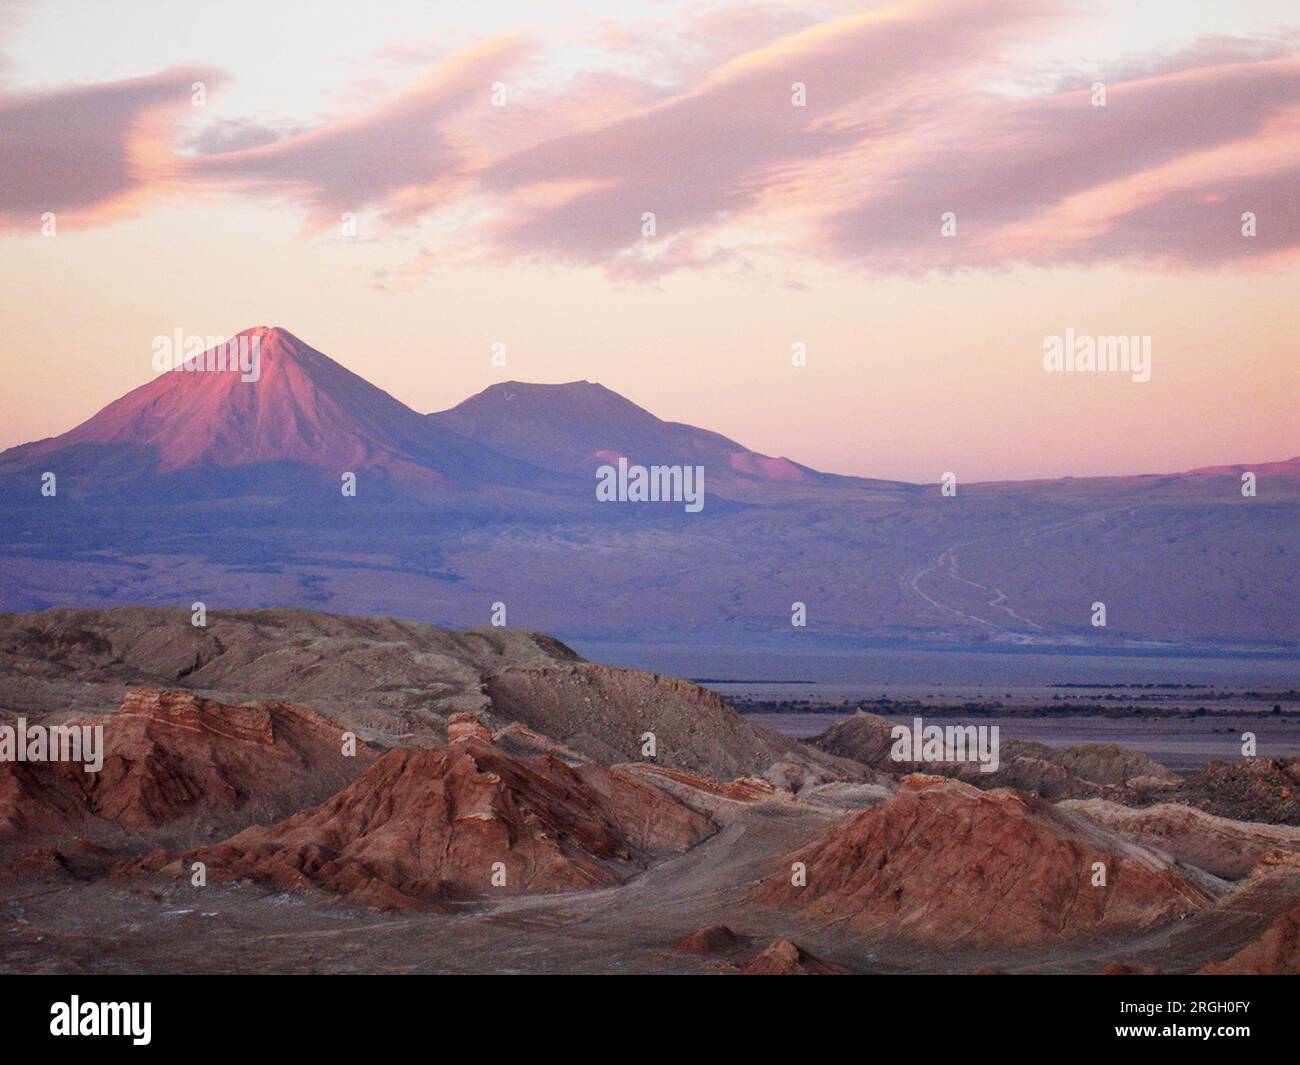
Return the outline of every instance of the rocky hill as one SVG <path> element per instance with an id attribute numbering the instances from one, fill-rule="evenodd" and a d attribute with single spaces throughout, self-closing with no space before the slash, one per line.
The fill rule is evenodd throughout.
<path id="1" fill-rule="evenodd" d="M 928 762 L 898 761 L 891 758 L 893 721 L 882 716 L 859 711 L 852 717 L 834 725 L 812 741 L 813 745 L 835 756 L 852 759 L 881 772 L 899 776 L 917 772 L 954 777 L 981 788 L 1012 787 L 1050 799 L 1113 796 L 1128 788 L 1157 793 L 1176 787 L 1180 779 L 1173 772 L 1148 757 L 1115 744 L 1091 744 L 1055 747 L 1032 741 L 1008 739 L 999 742 L 999 769 L 985 774 L 975 762 Z"/>
<path id="2" fill-rule="evenodd" d="M 1300 975 L 1300 906 L 1276 919 L 1263 934 L 1226 960 L 1208 964 L 1199 971 L 1207 975 Z"/>
<path id="3" fill-rule="evenodd" d="M 1076 940 L 1098 934 L 1131 933 L 1176 919 L 1210 906 L 1213 896 L 1203 884 L 1187 879 L 1172 861 L 1110 835 L 1031 796 L 1008 789 L 981 791 L 958 781 L 918 774 L 904 778 L 892 799 L 841 822 L 790 856 L 784 867 L 763 882 L 756 896 L 760 903 L 787 908 L 820 922 L 835 922 L 857 933 L 967 946 L 1020 946 Z M 806 865 L 806 886 L 794 884 L 790 866 L 796 861 Z M 1097 862 L 1105 867 L 1105 886 L 1093 886 Z"/>
<path id="4" fill-rule="evenodd" d="M 571 768 L 555 758 L 519 759 L 506 754 L 471 729 L 441 750 L 390 750 L 356 781 L 323 804 L 271 826 L 254 826 L 220 844 L 191 851 L 180 860 L 157 854 L 136 867 L 142 871 L 163 870 L 182 877 L 199 861 L 216 878 L 248 880 L 286 890 L 310 886 L 376 909 L 437 909 L 452 901 L 523 893 L 573 891 L 614 884 L 658 856 L 686 851 L 713 831 L 713 824 L 653 787 L 628 775 L 593 766 Z"/>
<path id="5" fill-rule="evenodd" d="M 80 761 L 0 762 L 0 847 L 9 850 L 47 841 L 82 840 L 117 849 L 215 838 L 257 821 L 273 820 L 325 799 L 360 774 L 377 755 L 365 742 L 344 745 L 345 728 L 308 708 L 277 700 L 229 706 L 185 691 L 132 690 L 113 716 L 75 718 L 74 722 L 103 728 L 103 764 L 99 772 L 87 773 Z"/>
<path id="6" fill-rule="evenodd" d="M 140 608 L 0 614 L 0 710 L 31 716 L 114 712 L 132 687 L 176 687 L 228 703 L 269 698 L 307 704 L 381 747 L 445 743 L 450 714 L 473 713 L 493 731 L 518 723 L 584 757 L 608 763 L 645 760 L 722 779 L 771 774 L 785 786 L 796 787 L 854 773 L 853 766 L 748 722 L 714 693 L 684 680 L 587 662 L 559 641 L 538 633 L 502 628 L 455 630 L 393 619 L 338 616 L 299 610 L 213 611 L 204 627 L 193 627 L 189 611 Z M 654 736 L 655 758 L 645 755 L 648 733 Z"/>

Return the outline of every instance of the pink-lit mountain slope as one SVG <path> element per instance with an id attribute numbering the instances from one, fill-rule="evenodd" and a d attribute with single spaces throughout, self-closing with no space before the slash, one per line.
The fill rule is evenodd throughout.
<path id="1" fill-rule="evenodd" d="M 228 370 L 168 371 L 110 404 L 82 424 L 61 435 L 9 450 L 0 456 L 0 473 L 41 460 L 50 464 L 57 455 L 78 455 L 82 466 L 112 462 L 133 466 L 138 472 L 163 475 L 213 468 L 228 470 L 270 463 L 304 464 L 336 477 L 344 471 L 375 473 L 389 480 L 429 488 L 475 486 L 483 482 L 517 484 L 535 480 L 540 472 L 524 463 L 496 454 L 432 422 L 283 329 L 256 327 L 236 335 L 259 343 L 256 380 Z"/>
<path id="2" fill-rule="evenodd" d="M 556 473 L 591 478 L 598 467 L 626 457 L 630 464 L 703 465 L 709 489 L 730 492 L 785 486 L 790 489 L 896 487 L 884 482 L 826 474 L 786 458 L 761 455 L 718 433 L 682 423 L 665 421 L 601 384 L 579 381 L 561 384 L 531 384 L 512 381 L 494 385 L 450 409 L 429 415 L 429 420 L 503 454 L 536 464 Z"/>

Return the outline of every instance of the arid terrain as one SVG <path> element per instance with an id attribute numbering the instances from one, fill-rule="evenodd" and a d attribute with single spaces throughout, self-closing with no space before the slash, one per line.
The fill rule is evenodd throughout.
<path id="1" fill-rule="evenodd" d="M 1296 1057 L 1291 984 L 1227 977 L 1300 973 L 1300 0 L 1083 2 L 1068 0 L 633 0 L 597 5 L 318 0 L 0 0 L 0 789 L 0 976 L 7 976 L 5 1051 L 151 1046 L 174 1057 L 204 1050 L 373 1057 L 390 1037 L 482 1012 L 478 985 L 374 975 L 870 975 L 865 1019 L 954 1053 L 960 1039 L 1036 1049 L 1245 1042 L 1251 1057 Z M 730 1021 L 728 1050 L 783 1058 L 807 1026 L 764 1016 Z M 584 1008 L 622 1039 L 645 1023 L 622 986 L 603 980 Z M 293 1004 L 234 979 L 178 981 L 185 974 L 316 976 Z M 538 1026 L 515 996 L 504 1054 L 536 1053 Z"/>
<path id="2" fill-rule="evenodd" d="M 888 719 L 862 712 L 804 743 L 759 728 L 711 691 L 681 679 L 595 665 L 544 635 L 505 628 L 451 631 L 411 622 L 284 610 L 215 612 L 198 628 L 187 611 L 129 608 L 0 615 L 0 725 L 102 725 L 103 767 L 92 775 L 76 763 L 0 762 L 0 969 L 9 972 L 655 972 L 837 975 L 858 972 L 1297 972 L 1300 957 L 1300 758 L 1245 758 L 1215 763 L 1188 777 L 1116 744 L 1057 747 L 1004 737 L 998 772 L 982 773 L 970 763 L 900 762 L 891 757 Z"/>

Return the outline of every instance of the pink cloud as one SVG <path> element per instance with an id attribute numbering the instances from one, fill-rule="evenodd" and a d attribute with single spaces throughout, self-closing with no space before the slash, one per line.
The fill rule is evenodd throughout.
<path id="1" fill-rule="evenodd" d="M 171 69 L 148 77 L 37 94 L 0 96 L 0 218 L 14 227 L 39 226 L 39 216 L 46 210 L 88 223 L 141 208 L 138 199 L 170 177 L 175 166 L 170 146 L 177 121 L 192 110 L 192 84 L 201 81 L 211 90 L 223 76 L 210 68 Z"/>
<path id="2" fill-rule="evenodd" d="M 1300 235 L 1282 201 L 1300 191 L 1295 166 L 1298 138 L 1265 131 L 1271 121 L 1300 106 L 1300 62 L 1279 60 L 1191 70 L 1106 87 L 1106 106 L 1093 106 L 1089 87 L 1022 102 L 992 100 L 940 117 L 855 204 L 823 219 L 819 242 L 831 255 L 882 267 L 948 267 L 1014 261 L 1050 261 L 1114 256 L 1213 261 L 1300 245 Z M 1247 243 L 1240 238 L 1241 212 L 1256 204 L 1270 210 L 1273 222 L 1268 242 Z M 957 217 L 958 237 L 940 237 L 940 215 L 951 210 Z M 1179 160 L 1195 160 L 1195 166 L 1178 168 Z"/>
<path id="3" fill-rule="evenodd" d="M 665 240 L 725 224 L 760 203 L 770 186 L 821 160 L 849 151 L 866 138 L 902 128 L 919 94 L 952 84 L 1002 44 L 1040 20 L 1040 6 L 1006 1 L 986 4 L 932 3 L 915 10 L 873 12 L 812 27 L 731 60 L 687 92 L 597 127 L 548 140 L 498 161 L 482 175 L 483 187 L 508 201 L 503 217 L 492 227 L 492 238 L 502 250 L 596 263 L 636 251 L 644 212 L 655 212 L 658 232 Z M 535 186 L 588 184 L 588 191 L 547 204 L 510 198 Z M 807 106 L 792 106 L 793 84 L 806 85 Z"/>
<path id="4" fill-rule="evenodd" d="M 999 96 L 982 86 L 1015 82 L 1011 48 L 1034 41 L 1061 16 L 1030 0 L 937 0 L 809 24 L 804 8 L 720 8 L 671 29 L 594 27 L 591 35 L 624 60 L 619 70 L 596 64 L 549 88 L 538 78 L 536 42 L 520 34 L 496 36 L 440 58 L 414 85 L 309 128 L 272 129 L 238 119 L 212 123 L 187 137 L 204 155 L 178 155 L 175 145 L 193 81 L 219 82 L 215 71 L 175 70 L 136 80 L 26 96 L 0 96 L 0 220 L 34 228 L 45 209 L 98 221 L 141 209 L 153 197 L 214 189 L 297 204 L 315 227 L 337 224 L 344 212 L 379 211 L 393 228 L 455 210 L 433 256 L 424 254 L 371 280 L 378 289 L 409 292 L 436 265 L 468 257 L 497 262 L 525 258 L 604 268 L 613 278 L 643 283 L 683 269 L 750 269 L 762 256 L 816 259 L 877 270 L 985 268 L 1016 262 L 1067 263 L 1130 260 L 1171 268 L 1284 256 L 1300 247 L 1300 66 L 1291 37 L 1270 41 L 1211 38 L 1112 74 L 1105 107 L 1092 107 L 1088 76 L 1055 91 Z M 685 48 L 667 68 L 675 86 L 634 72 L 665 54 L 665 38 Z M 957 216 L 957 237 L 941 237 L 940 216 L 949 210 Z M 508 107 L 490 106 L 495 81 L 507 83 Z M 1245 210 L 1258 216 L 1258 236 L 1240 235 Z M 795 82 L 806 85 L 806 107 L 790 103 Z M 641 235 L 644 213 L 655 214 L 654 238 Z"/>
<path id="5" fill-rule="evenodd" d="M 331 121 L 313 129 L 271 143 L 195 159 L 188 169 L 193 180 L 214 182 L 251 192 L 297 195 L 306 201 L 315 222 L 337 223 L 340 213 L 379 206 L 396 217 L 413 218 L 447 201 L 474 166 L 474 155 L 465 143 L 454 143 L 447 135 L 447 126 L 468 109 L 491 112 L 491 88 L 532 49 L 528 39 L 519 33 L 490 38 L 441 60 L 417 84 L 357 114 Z"/>

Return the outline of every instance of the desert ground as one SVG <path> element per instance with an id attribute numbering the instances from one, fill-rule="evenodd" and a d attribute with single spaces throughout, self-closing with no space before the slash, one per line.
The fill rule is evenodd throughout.
<path id="1" fill-rule="evenodd" d="M 904 762 L 890 755 L 890 718 L 857 711 L 804 742 L 764 729 L 710 690 L 677 678 L 599 666 L 542 634 L 506 629 L 450 631 L 411 622 L 277 610 L 216 613 L 196 628 L 188 612 L 129 608 L 0 615 L 0 725 L 101 724 L 104 761 L 96 775 L 63 763 L 0 762 L 0 970 L 16 973 L 374 972 L 517 973 L 1297 972 L 1300 957 L 1300 758 L 1239 756 L 1180 773 L 1115 743 L 1052 746 L 1003 730 L 1000 767 L 987 774 L 970 762 Z"/>

